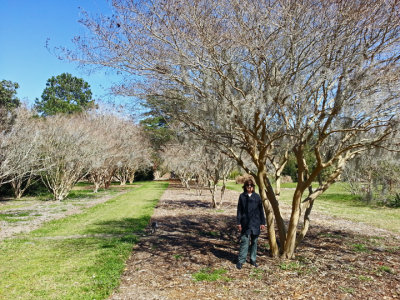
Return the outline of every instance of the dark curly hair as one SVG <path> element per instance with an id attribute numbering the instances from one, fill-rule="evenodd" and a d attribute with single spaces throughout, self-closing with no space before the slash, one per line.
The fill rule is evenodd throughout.
<path id="1" fill-rule="evenodd" d="M 254 189 L 255 184 L 253 180 L 254 179 L 248 179 L 244 181 L 243 187 L 243 191 L 246 192 L 247 190 L 246 191 L 246 186 L 251 185 Z"/>

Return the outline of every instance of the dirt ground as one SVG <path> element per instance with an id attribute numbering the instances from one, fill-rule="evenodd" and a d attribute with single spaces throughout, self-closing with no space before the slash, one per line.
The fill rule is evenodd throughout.
<path id="1" fill-rule="evenodd" d="M 272 259 L 269 255 L 266 231 L 259 237 L 258 260 L 259 269 L 246 263 L 240 271 L 235 268 L 238 249 L 238 241 L 239 235 L 235 227 L 236 206 L 239 192 L 227 191 L 221 209 L 215 210 L 209 208 L 210 194 L 205 191 L 200 195 L 182 188 L 176 184 L 171 184 L 163 196 L 155 210 L 152 221 L 158 221 L 158 229 L 153 233 L 149 229 L 146 234 L 134 248 L 123 275 L 121 287 L 109 298 L 114 300 L 121 299 L 287 299 L 400 299 L 400 237 L 392 233 L 362 224 L 335 218 L 314 211 L 311 228 L 303 243 L 299 246 L 295 260 Z M 196 274 L 209 274 L 220 273 L 220 278 L 215 281 L 195 280 Z M 282 207 L 286 218 L 289 212 L 288 207 Z"/>

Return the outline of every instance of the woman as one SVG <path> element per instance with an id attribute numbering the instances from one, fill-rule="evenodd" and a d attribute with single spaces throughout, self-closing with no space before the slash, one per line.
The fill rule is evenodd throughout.
<path id="1" fill-rule="evenodd" d="M 257 242 L 260 231 L 265 229 L 265 217 L 262 202 L 260 196 L 254 192 L 254 183 L 252 179 L 249 179 L 244 182 L 243 189 L 243 193 L 239 197 L 237 209 L 237 229 L 241 232 L 240 245 L 238 260 L 236 267 L 241 270 L 243 264 L 246 262 L 250 239 L 250 264 L 255 267 L 259 267 L 256 263 L 257 246 Z"/>

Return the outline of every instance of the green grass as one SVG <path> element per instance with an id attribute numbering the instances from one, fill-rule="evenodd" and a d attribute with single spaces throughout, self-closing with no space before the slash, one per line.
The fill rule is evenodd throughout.
<path id="1" fill-rule="evenodd" d="M 41 228 L 26 235 L 21 235 L 11 239 L 7 239 L 0 243 L 0 299 L 106 299 L 118 285 L 126 260 L 131 252 L 133 244 L 137 242 L 139 232 L 145 228 L 149 221 L 155 205 L 168 184 L 159 182 L 140 182 L 141 186 L 99 205 L 89 208 L 80 214 L 49 222 Z"/>
<path id="2" fill-rule="evenodd" d="M 377 227 L 399 233 L 400 231 L 400 209 L 376 206 L 371 206 L 359 200 L 359 196 L 351 195 L 346 188 L 346 183 L 339 182 L 334 184 L 323 194 L 318 197 L 315 201 L 312 214 L 318 212 L 322 212 L 337 217 L 352 220 L 352 221 L 365 223 Z M 282 184 L 281 201 L 287 205 L 291 205 L 292 198 L 296 184 L 297 183 L 287 183 Z M 227 183 L 227 188 L 241 192 L 243 186 L 232 181 L 231 181 Z"/>
<path id="3" fill-rule="evenodd" d="M 173 255 L 174 259 L 179 260 L 183 258 L 184 257 L 180 254 L 175 254 Z"/>
<path id="4" fill-rule="evenodd" d="M 261 269 L 253 268 L 250 273 L 249 276 L 250 278 L 260 280 L 264 277 L 263 276 L 264 271 Z"/>
<path id="5" fill-rule="evenodd" d="M 298 270 L 302 268 L 302 266 L 300 262 L 296 261 L 292 262 L 283 262 L 278 265 L 281 270 L 290 270 L 288 271 Z"/>
<path id="6" fill-rule="evenodd" d="M 394 272 L 390 267 L 386 266 L 382 265 L 384 266 L 380 266 L 378 269 L 379 272 L 386 272 L 392 274 L 394 274 Z"/>
<path id="7" fill-rule="evenodd" d="M 43 193 L 34 198 L 30 196 L 18 199 L 8 200 L 10 204 L 0 205 L 0 221 L 5 221 L 9 223 L 14 223 L 22 221 L 27 221 L 41 215 L 40 213 L 31 208 L 31 206 L 44 200 L 48 201 L 51 197 L 43 198 Z M 116 195 L 121 191 L 116 189 L 103 189 L 96 193 L 91 190 L 82 190 L 81 187 L 75 187 L 69 194 L 67 198 L 61 202 L 56 202 L 52 201 L 49 203 L 45 203 L 50 207 L 60 207 L 60 211 L 67 211 L 67 209 L 61 207 L 71 204 L 78 207 L 87 205 L 85 203 L 103 196 L 107 195 L 109 196 Z"/>
<path id="8" fill-rule="evenodd" d="M 232 280 L 228 277 L 222 275 L 227 274 L 227 270 L 223 269 L 215 269 L 213 270 L 209 268 L 205 268 L 193 274 L 192 275 L 195 281 L 214 281 L 221 280 L 228 281 Z"/>
<path id="9" fill-rule="evenodd" d="M 226 188 L 231 189 L 229 190 L 234 190 L 239 192 L 243 192 L 242 184 L 237 184 L 233 181 L 227 181 L 226 184 Z"/>
<path id="10" fill-rule="evenodd" d="M 366 245 L 365 244 L 355 243 L 357 244 L 353 244 L 351 245 L 354 251 L 359 252 L 367 252 L 369 251 Z"/>
<path id="11" fill-rule="evenodd" d="M 25 218 L 31 215 L 32 212 L 35 216 L 36 215 L 38 214 L 33 211 L 26 211 L 20 210 L 22 211 L 16 211 L 8 213 L 0 213 L 0 219 L 1 221 L 5 221 L 11 223 L 19 222 L 20 221 L 25 221 L 29 219 Z"/>
<path id="12" fill-rule="evenodd" d="M 22 208 L 27 206 L 31 204 L 25 203 L 22 204 L 18 203 L 11 203 L 13 204 L 8 204 L 0 206 L 0 212 L 3 211 L 13 209 Z"/>

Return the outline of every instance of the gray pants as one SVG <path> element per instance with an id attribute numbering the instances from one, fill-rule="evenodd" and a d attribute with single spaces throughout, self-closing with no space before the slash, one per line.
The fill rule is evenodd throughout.
<path id="1" fill-rule="evenodd" d="M 242 234 L 241 237 L 240 241 L 240 245 L 238 261 L 239 263 L 244 264 L 246 261 L 249 245 L 249 240 L 251 240 L 250 251 L 250 259 L 252 262 L 256 262 L 257 247 L 258 235 L 254 235 L 252 234 L 248 235 L 246 234 Z"/>

